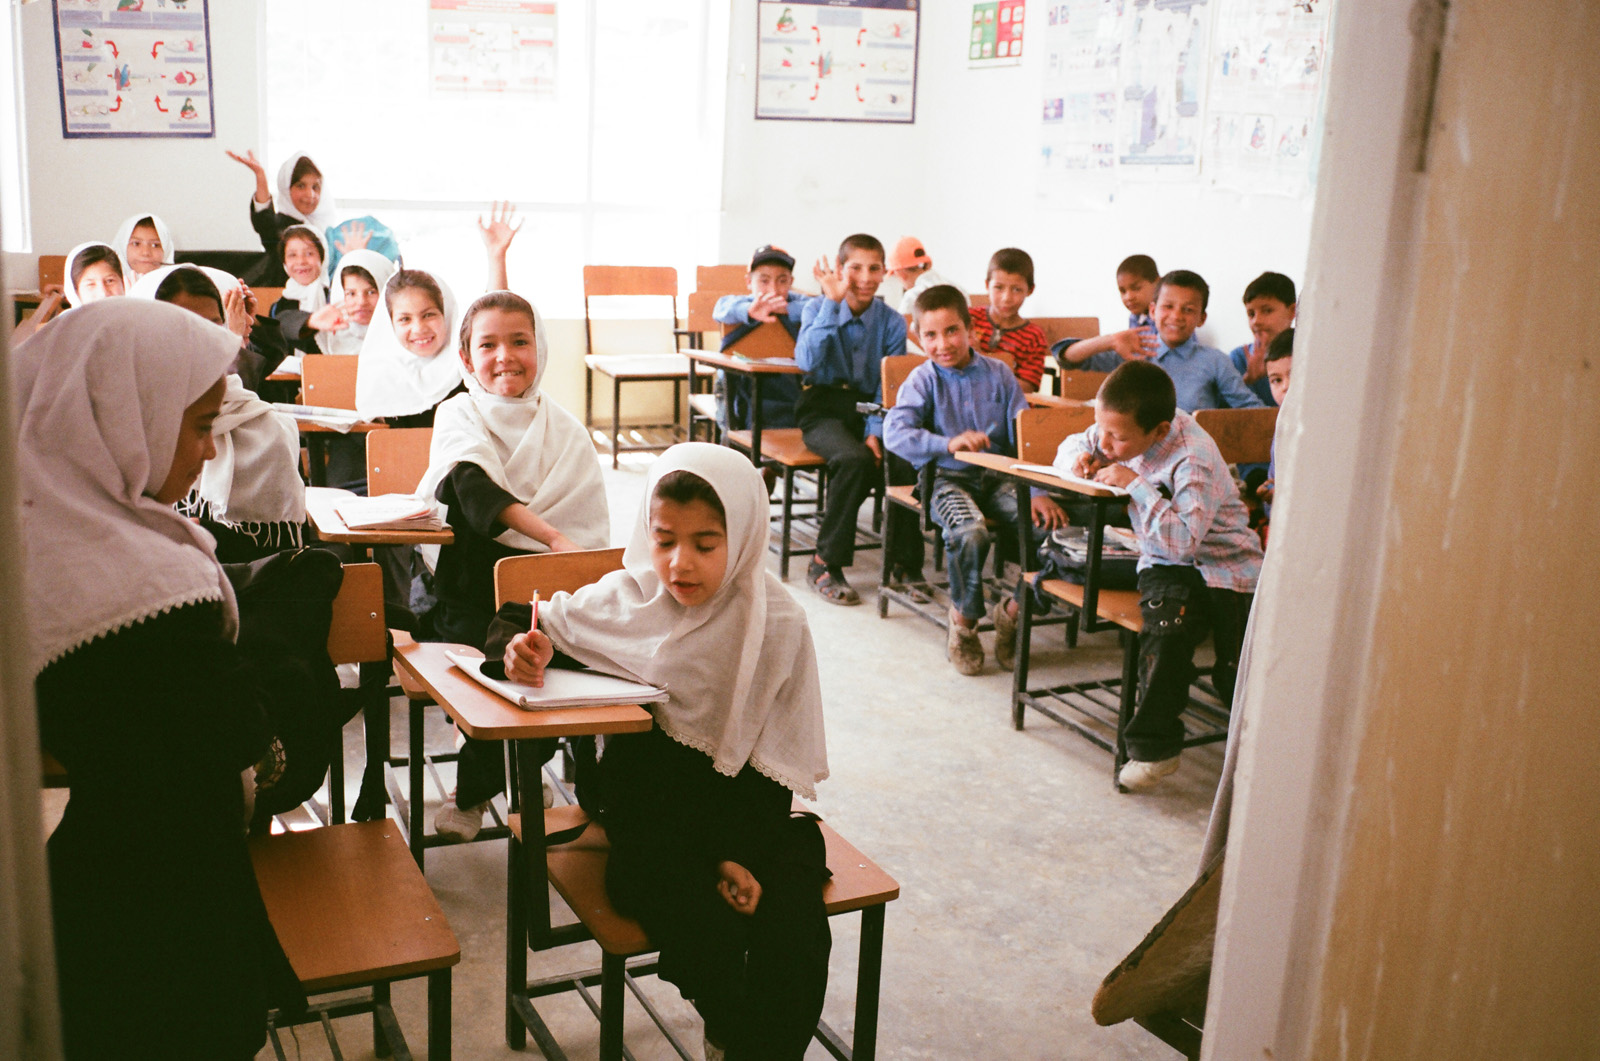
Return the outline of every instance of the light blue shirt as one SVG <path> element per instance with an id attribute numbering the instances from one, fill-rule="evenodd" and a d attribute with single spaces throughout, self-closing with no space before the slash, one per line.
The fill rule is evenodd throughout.
<path id="1" fill-rule="evenodd" d="M 1169 347 L 1162 339 L 1152 360 L 1166 370 L 1175 385 L 1177 408 L 1192 413 L 1200 409 L 1260 407 L 1264 404 L 1244 383 L 1240 373 L 1219 349 L 1203 346 L 1192 336 L 1176 348 Z"/>
<path id="2" fill-rule="evenodd" d="M 884 425 L 884 441 L 888 449 L 919 468 L 934 460 L 941 469 L 972 474 L 979 470 L 956 459 L 947 449 L 950 439 L 966 431 L 977 430 L 990 436 L 989 451 L 1015 455 L 1015 418 L 1028 405 L 1012 370 L 1000 361 L 975 353 L 965 368 L 958 370 L 942 368 L 930 360 L 913 369 L 899 389 L 894 407 L 887 412 Z"/>
<path id="3" fill-rule="evenodd" d="M 1261 400 L 1263 404 L 1269 407 L 1277 407 L 1277 402 L 1273 399 L 1268 378 L 1264 374 L 1259 380 L 1246 384 Z M 1238 347 L 1229 353 L 1229 359 L 1242 378 L 1248 366 L 1248 356 L 1251 349 L 1251 344 L 1246 344 Z"/>
<path id="4" fill-rule="evenodd" d="M 881 403 L 881 362 L 883 357 L 904 353 L 906 349 L 906 328 L 904 318 L 879 299 L 875 299 L 859 316 L 852 313 L 845 302 L 819 297 L 808 300 L 804 306 L 801 328 L 795 351 L 796 364 L 804 372 L 807 385 L 837 386 L 846 385 Z M 882 416 L 872 416 L 867 419 L 867 435 L 882 436 Z"/>
<path id="5" fill-rule="evenodd" d="M 750 324 L 749 309 L 754 300 L 754 296 L 749 294 L 720 296 L 713 308 L 713 319 L 722 324 Z M 800 323 L 808 296 L 791 290 L 787 295 L 787 315 L 792 322 Z"/>

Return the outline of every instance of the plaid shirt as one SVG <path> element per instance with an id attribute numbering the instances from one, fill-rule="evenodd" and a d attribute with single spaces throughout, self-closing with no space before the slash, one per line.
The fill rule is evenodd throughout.
<path id="1" fill-rule="evenodd" d="M 1248 514 L 1227 466 L 1214 440 L 1186 413 L 1178 411 L 1167 434 L 1139 456 L 1123 463 L 1138 476 L 1128 487 L 1131 499 L 1130 515 L 1140 548 L 1139 571 L 1158 564 L 1197 567 L 1209 587 L 1254 593 L 1263 557 L 1259 538 L 1248 526 Z M 1080 454 L 1091 453 L 1104 460 L 1098 449 L 1098 425 L 1063 441 L 1054 462 L 1057 467 L 1070 472 Z"/>
<path id="2" fill-rule="evenodd" d="M 1017 379 L 1037 388 L 1041 382 L 1048 346 L 1042 329 L 1035 323 L 1028 321 L 1011 330 L 998 329 L 993 323 L 986 307 L 973 307 L 971 311 L 972 325 L 972 348 L 980 353 L 991 354 L 997 350 L 1009 354 L 1015 363 L 1014 373 Z"/>

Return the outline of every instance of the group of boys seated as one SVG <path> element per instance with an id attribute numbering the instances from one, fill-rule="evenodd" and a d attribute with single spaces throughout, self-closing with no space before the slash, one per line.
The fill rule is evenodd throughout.
<path id="1" fill-rule="evenodd" d="M 780 320 L 796 340 L 795 360 L 804 375 L 766 391 L 761 412 L 766 425 L 800 427 L 806 447 L 827 461 L 827 493 L 806 580 L 828 602 L 847 605 L 861 602 L 843 571 L 853 563 L 858 510 L 891 461 L 890 478 L 906 482 L 932 463 L 932 491 L 924 499 L 950 559 L 947 658 L 964 676 L 982 673 L 985 655 L 976 627 L 988 613 L 995 628 L 995 662 L 1008 669 L 1015 659 L 1018 600 L 987 601 L 982 571 L 995 541 L 1010 541 L 1021 513 L 1007 481 L 953 456 L 964 451 L 1016 454 L 1016 418 L 1040 383 L 1048 350 L 1041 328 L 1021 316 L 1022 303 L 1034 290 L 1033 260 L 1015 247 L 996 252 L 986 272 L 989 306 L 972 308 L 966 294 L 936 277 L 923 244 L 907 236 L 889 257 L 878 239 L 857 233 L 812 269 L 821 293 L 811 298 L 793 291 L 794 257 L 770 245 L 755 251 L 747 278 L 751 293 L 719 299 L 714 317 L 734 327 L 724 345 L 760 324 Z M 1209 633 L 1217 649 L 1213 681 L 1225 704 L 1231 702 L 1240 644 L 1264 553 L 1246 499 L 1218 447 L 1190 415 L 1200 409 L 1278 405 L 1288 393 L 1296 300 L 1292 279 L 1264 272 L 1243 293 L 1253 341 L 1228 353 L 1200 344 L 1194 333 L 1206 323 L 1210 289 L 1201 275 L 1185 269 L 1160 274 L 1150 256 L 1136 255 L 1120 263 L 1115 280 L 1129 316 L 1127 329 L 1058 345 L 1060 367 L 1110 373 L 1099 391 L 1093 427 L 1062 442 L 1054 464 L 1061 472 L 1128 491 L 1128 517 L 1140 548 L 1138 584 L 1143 622 L 1138 704 L 1126 731 L 1130 760 L 1118 779 L 1130 790 L 1147 790 L 1178 768 L 1194 651 Z M 916 348 L 929 358 L 910 372 L 886 416 L 857 411 L 881 402 L 881 361 Z M 894 582 L 921 583 L 922 539 L 911 527 L 886 565 Z M 1047 532 L 1069 523 L 1068 513 L 1044 489 L 1035 489 L 1027 513 L 1034 527 Z M 738 427 L 750 417 L 749 398 L 738 380 L 725 380 L 719 418 Z M 912 325 L 876 296 L 889 272 L 902 282 Z M 1247 491 L 1270 503 L 1274 469 Z"/>

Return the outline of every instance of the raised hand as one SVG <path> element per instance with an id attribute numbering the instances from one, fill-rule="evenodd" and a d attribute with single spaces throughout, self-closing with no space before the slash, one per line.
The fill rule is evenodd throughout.
<path id="1" fill-rule="evenodd" d="M 224 149 L 228 157 L 252 170 L 256 179 L 256 192 L 254 197 L 257 202 L 263 203 L 270 202 L 271 196 L 264 167 L 259 161 L 251 150 L 247 150 L 243 155 Z"/>
<path id="2" fill-rule="evenodd" d="M 345 319 L 341 303 L 333 303 L 322 307 L 312 313 L 307 320 L 306 326 L 316 331 L 336 331 L 345 329 L 349 322 Z"/>
<path id="3" fill-rule="evenodd" d="M 751 319 L 765 323 L 772 321 L 787 314 L 788 310 L 787 301 L 784 297 L 775 293 L 767 293 L 756 297 L 749 308 L 748 315 Z"/>
<path id="4" fill-rule="evenodd" d="M 371 234 L 362 221 L 355 221 L 349 227 L 334 243 L 341 256 L 355 250 L 365 249 L 370 242 Z"/>
<path id="5" fill-rule="evenodd" d="M 223 293 L 224 327 L 240 337 L 241 342 L 247 340 L 254 325 L 254 316 L 248 313 L 245 297 L 239 286 L 235 286 Z"/>
<path id="6" fill-rule="evenodd" d="M 834 262 L 824 255 L 814 264 L 813 275 L 820 285 L 822 296 L 831 301 L 843 302 L 846 292 L 846 283 L 839 274 Z"/>
<path id="7" fill-rule="evenodd" d="M 476 221 L 487 252 L 493 256 L 504 257 L 516 235 L 526 220 L 515 218 L 515 205 L 506 201 L 497 201 L 491 205 L 487 224 L 481 215 Z M 510 222 L 516 219 L 515 225 Z"/>
<path id="8" fill-rule="evenodd" d="M 1243 379 L 1246 384 L 1252 384 L 1266 375 L 1266 357 L 1271 343 L 1262 336 L 1258 334 L 1253 337 L 1253 342 L 1247 355 L 1246 366 L 1243 375 Z"/>
<path id="9" fill-rule="evenodd" d="M 1127 329 L 1112 335 L 1112 348 L 1123 360 L 1146 359 L 1154 356 L 1158 347 L 1158 341 L 1153 331 L 1142 327 Z"/>

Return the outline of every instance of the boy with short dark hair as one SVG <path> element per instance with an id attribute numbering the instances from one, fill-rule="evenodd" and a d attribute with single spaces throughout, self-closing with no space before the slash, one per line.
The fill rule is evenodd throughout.
<path id="1" fill-rule="evenodd" d="M 806 302 L 795 352 L 796 363 L 806 374 L 795 414 L 807 448 L 827 460 L 827 493 L 817 538 L 817 551 L 807 570 L 808 581 L 825 600 L 842 605 L 860 604 L 860 597 L 846 581 L 842 570 L 854 561 L 857 512 L 876 481 L 878 462 L 883 459 L 881 416 L 865 417 L 855 409 L 858 402 L 882 403 L 881 358 L 906 352 L 905 319 L 875 296 L 884 276 L 884 249 L 880 241 L 868 234 L 854 234 L 842 242 L 835 263 L 821 258 L 813 269 L 823 295 Z M 921 568 L 921 535 L 896 534 L 907 547 L 906 567 Z"/>
<path id="2" fill-rule="evenodd" d="M 1286 399 L 1289 389 L 1292 366 L 1295 329 L 1291 327 L 1282 332 L 1273 339 L 1266 356 L 1267 378 L 1275 404 L 1281 406 Z M 1274 437 L 1271 447 L 1267 478 L 1256 491 L 1263 504 L 1266 517 L 1270 519 L 1275 490 L 1275 451 L 1276 441 Z"/>
<path id="3" fill-rule="evenodd" d="M 1199 274 L 1186 270 L 1176 270 L 1164 275 L 1157 284 L 1152 312 L 1159 341 L 1150 360 L 1164 369 L 1173 380 L 1178 408 L 1188 413 L 1209 408 L 1261 407 L 1263 403 L 1244 383 L 1238 371 L 1220 350 L 1202 345 L 1194 337 L 1195 331 L 1205 323 L 1210 288 Z"/>
<path id="4" fill-rule="evenodd" d="M 1119 775 L 1120 784 L 1133 791 L 1147 790 L 1178 768 L 1185 730 L 1181 719 L 1194 673 L 1193 652 L 1209 631 L 1214 637 L 1216 662 L 1212 678 L 1224 706 L 1232 704 L 1240 647 L 1263 557 L 1259 539 L 1248 527 L 1248 514 L 1217 445 L 1187 413 L 1177 410 L 1173 380 L 1155 364 L 1133 360 L 1114 371 L 1099 389 L 1094 426 L 1063 441 L 1053 464 L 1068 473 L 1126 489 L 1130 496 L 1129 512 L 1140 549 L 1138 584 L 1143 627 L 1139 641 L 1139 687 L 1136 706 L 1124 732 L 1130 759 Z"/>
<path id="5" fill-rule="evenodd" d="M 1282 273 L 1264 272 L 1247 286 L 1242 297 L 1253 339 L 1251 343 L 1239 346 L 1229 353 L 1229 358 L 1247 386 L 1267 405 L 1276 406 L 1267 378 L 1267 356 L 1270 345 L 1278 335 L 1293 325 L 1297 309 L 1296 292 L 1294 281 Z"/>
<path id="6" fill-rule="evenodd" d="M 1115 277 L 1120 299 L 1129 313 L 1127 329 L 1075 342 L 1060 352 L 1062 367 L 1109 373 L 1126 360 L 1151 357 L 1155 352 L 1157 340 L 1150 316 L 1150 310 L 1156 286 L 1160 278 L 1154 259 L 1147 255 L 1140 254 L 1127 257 L 1118 265 Z"/>
<path id="7" fill-rule="evenodd" d="M 781 322 L 792 338 L 798 337 L 806 296 L 792 290 L 794 258 L 785 251 L 769 244 L 755 249 L 746 278 L 749 295 L 724 295 L 715 302 L 712 316 L 718 323 L 739 326 L 722 337 L 723 350 L 760 325 L 773 321 Z M 738 373 L 731 376 L 718 369 L 714 386 L 718 395 L 718 421 L 721 428 L 747 429 L 750 424 L 750 382 Z M 767 427 L 793 427 L 795 405 L 801 392 L 798 377 L 774 374 L 762 382 L 762 422 Z"/>
<path id="8" fill-rule="evenodd" d="M 1020 312 L 1023 303 L 1035 290 L 1034 265 L 1030 255 L 1018 248 L 1002 248 L 991 257 L 986 274 L 986 286 L 989 296 L 989 306 L 970 308 L 972 346 L 985 355 L 1003 354 L 1013 362 L 1013 372 L 1024 392 L 1036 392 L 1041 382 L 1048 345 L 1043 331 L 1036 323 L 1023 319 Z"/>
<path id="9" fill-rule="evenodd" d="M 929 505 L 932 518 L 942 529 L 949 559 L 951 608 L 948 620 L 947 656 L 961 674 L 976 675 L 982 671 L 984 653 L 975 628 L 986 612 L 983 573 L 989 549 L 998 533 L 1003 541 L 1013 541 L 1018 514 L 1014 488 L 1003 478 L 954 458 L 958 451 L 1016 454 L 1015 419 L 1028 403 L 1008 365 L 972 351 L 969 334 L 970 319 L 966 296 L 952 285 L 939 285 L 919 294 L 913 310 L 919 343 L 930 359 L 909 373 L 884 421 L 885 440 L 891 451 L 920 468 L 935 461 L 936 469 Z M 995 654 L 998 665 L 1009 668 L 1014 660 L 1018 604 L 1010 597 L 994 604 Z M 1034 492 L 1030 516 L 1039 527 L 1050 529 L 1066 524 L 1066 515 L 1043 491 Z M 1000 525 L 991 530 L 989 519 Z"/>

